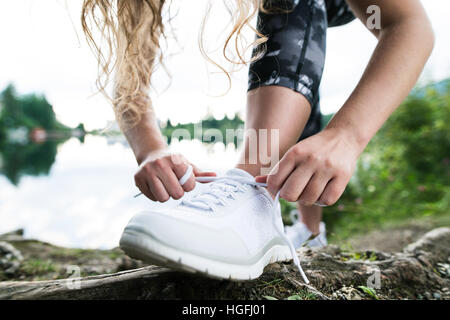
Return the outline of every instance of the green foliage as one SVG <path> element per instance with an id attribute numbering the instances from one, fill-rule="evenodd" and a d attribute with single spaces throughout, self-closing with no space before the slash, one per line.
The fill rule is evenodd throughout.
<path id="1" fill-rule="evenodd" d="M 379 300 L 379 299 L 376 293 L 375 289 L 364 286 L 358 286 L 359 289 L 363 292 L 370 297 L 374 299 Z"/>
<path id="2" fill-rule="evenodd" d="M 1 146 L 0 154 L 4 160 L 3 165 L 0 169 L 1 174 L 2 173 L 16 186 L 19 182 L 21 177 L 25 175 L 43 175 L 48 174 L 56 158 L 57 148 L 57 143 L 54 141 L 47 141 L 42 144 L 27 144 L 23 145 L 17 144 L 11 144 L 7 143 Z"/>
<path id="3" fill-rule="evenodd" d="M 367 260 L 372 262 L 377 260 L 377 255 L 373 252 L 359 252 L 351 250 L 349 251 L 344 249 L 344 245 L 343 247 L 343 251 L 341 253 L 341 259 L 342 261 L 355 260 Z"/>
<path id="4" fill-rule="evenodd" d="M 58 143 L 61 143 L 69 138 L 71 129 L 58 122 L 52 107 L 44 96 L 33 94 L 22 96 L 18 95 L 13 85 L 9 85 L 4 91 L 0 93 L 0 173 L 4 174 L 14 185 L 18 184 L 22 175 L 33 175 L 48 174 L 52 165 L 55 161 Z M 53 133 L 57 136 L 40 144 L 36 144 L 29 141 L 28 136 L 31 130 L 37 128 L 41 128 Z M 23 129 L 25 133 L 25 141 L 15 141 L 8 138 L 8 133 Z M 84 130 L 84 126 L 81 124 L 76 128 Z"/>
<path id="5" fill-rule="evenodd" d="M 413 92 L 391 117 L 370 143 L 361 157 L 354 175 L 340 201 L 334 206 L 325 210 L 325 219 L 337 237 L 344 238 L 356 232 L 362 232 L 390 221 L 398 221 L 447 214 L 450 207 L 450 124 L 450 81 L 437 84 L 433 84 Z"/>
<path id="6" fill-rule="evenodd" d="M 323 114 L 322 117 L 321 122 L 322 130 L 327 125 L 334 115 L 335 114 Z"/>
<path id="7" fill-rule="evenodd" d="M 189 139 L 201 139 L 201 141 L 215 144 L 216 134 L 221 136 L 223 141 L 227 142 L 232 142 L 237 148 L 242 141 L 242 136 L 238 137 L 229 137 L 234 139 L 230 141 L 227 138 L 227 131 L 241 129 L 244 127 L 244 123 L 237 113 L 233 118 L 226 117 L 220 120 L 215 119 L 212 115 L 198 123 L 194 123 L 180 124 L 173 126 L 169 119 L 162 128 L 163 135 L 167 137 L 169 143 L 171 142 L 171 138 L 178 135 L 176 134 L 176 130 L 183 129 L 189 131 Z M 201 125 L 203 135 L 201 137 L 197 137 L 195 128 L 200 128 Z M 211 133 L 211 137 L 208 137 L 208 129 L 212 129 L 215 131 Z M 181 141 L 184 138 L 180 137 Z"/>
<path id="8" fill-rule="evenodd" d="M 8 128 L 13 128 L 24 127 L 30 129 L 37 127 L 40 127 L 49 130 L 53 130 L 57 129 L 61 130 L 65 129 L 69 129 L 57 121 L 53 108 L 46 99 L 45 97 L 34 94 L 19 96 L 16 91 L 13 85 L 10 84 L 0 95 L 0 103 L 2 107 L 0 114 L 0 130 L 4 130 Z"/>
<path id="9" fill-rule="evenodd" d="M 20 271 L 25 274 L 31 276 L 38 276 L 57 271 L 55 267 L 55 266 L 51 260 L 31 259 L 29 260 L 25 260 L 21 266 Z"/>
<path id="10" fill-rule="evenodd" d="M 0 120 L 1 128 L 10 127 L 15 127 L 19 126 L 21 117 L 23 112 L 22 107 L 17 97 L 15 89 L 13 85 L 9 85 L 0 95 L 0 102 L 2 107 L 0 116 Z"/>
<path id="11" fill-rule="evenodd" d="M 334 237 L 343 239 L 355 233 L 361 233 L 386 223 L 399 222 L 426 217 L 446 214 L 450 205 L 450 188 L 448 183 L 450 175 L 450 80 L 415 89 L 401 106 L 396 110 L 383 127 L 372 140 L 361 157 L 354 175 L 340 201 L 334 206 L 325 209 L 325 219 L 329 233 Z M 227 129 L 243 128 L 243 121 L 236 115 L 234 119 L 225 118 L 220 121 L 210 117 L 201 122 L 203 130 L 210 128 L 218 129 L 225 138 Z M 179 124 L 174 126 L 168 120 L 162 130 L 165 136 L 170 137 L 176 129 L 188 129 L 191 138 L 194 138 L 194 127 L 201 124 Z M 284 224 L 291 224 L 289 213 L 296 208 L 295 204 L 280 200 Z M 324 127 L 334 115 L 323 115 L 322 123 Z M 358 257 L 362 259 L 370 259 L 375 257 Z M 237 147 L 240 141 L 235 141 Z"/>
<path id="12" fill-rule="evenodd" d="M 296 294 L 292 295 L 287 298 L 287 300 L 316 300 L 318 296 L 313 293 L 306 291 L 301 291 Z"/>

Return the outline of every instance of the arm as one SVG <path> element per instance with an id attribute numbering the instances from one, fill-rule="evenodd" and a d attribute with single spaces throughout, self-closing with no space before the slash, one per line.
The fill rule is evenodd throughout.
<path id="1" fill-rule="evenodd" d="M 381 10 L 381 30 L 372 30 L 379 40 L 378 44 L 366 69 L 359 83 L 347 101 L 331 121 L 327 128 L 345 132 L 356 138 L 361 151 L 391 114 L 399 105 L 408 94 L 416 82 L 432 50 L 434 43 L 434 35 L 429 21 L 423 8 L 418 0 L 397 1 L 383 0 L 374 1 L 362 0 L 347 0 L 356 16 L 365 24 L 366 18 L 366 8 L 373 3 L 377 4 Z"/>
<path id="2" fill-rule="evenodd" d="M 430 24 L 419 0 L 398 1 L 384 0 L 347 0 L 356 15 L 366 24 L 366 9 L 369 5 L 376 4 L 381 8 L 381 30 L 372 31 L 378 39 L 378 44 L 360 81 L 350 97 L 324 130 L 318 134 L 302 141 L 288 151 L 268 177 L 269 190 L 274 194 L 281 189 L 280 195 L 288 201 L 300 200 L 304 205 L 330 205 L 335 203 L 342 194 L 354 170 L 357 159 L 369 141 L 390 115 L 407 95 L 417 80 L 433 48 L 434 38 Z"/>
<path id="3" fill-rule="evenodd" d="M 159 129 L 149 94 L 151 71 L 156 56 L 151 42 L 145 37 L 140 37 L 138 45 L 145 53 L 146 58 L 138 62 L 142 68 L 134 68 L 127 63 L 131 59 L 125 55 L 124 63 L 119 69 L 115 80 L 116 96 L 121 97 L 123 92 L 125 97 L 117 100 L 115 109 L 120 121 L 127 123 L 127 119 L 129 104 L 133 104 L 141 114 L 139 121 L 131 126 L 125 124 L 123 131 L 135 155 L 139 168 L 134 176 L 135 183 L 141 192 L 151 200 L 165 202 L 170 198 L 179 199 L 187 192 L 193 190 L 195 186 L 195 176 L 206 176 L 215 174 L 201 172 L 194 166 L 194 174 L 181 186 L 179 180 L 186 172 L 189 162 L 186 158 L 178 154 L 170 154 L 167 150 L 167 145 Z M 128 75 L 136 69 L 138 73 L 139 83 L 130 83 Z M 126 95 L 127 91 L 131 93 L 136 86 L 139 90 L 138 94 Z"/>
<path id="4" fill-rule="evenodd" d="M 149 154 L 153 153 L 162 152 L 168 147 L 158 127 L 152 107 L 149 107 L 149 111 L 147 113 L 143 114 L 141 120 L 133 127 L 125 131 L 123 131 L 135 155 L 137 161 L 140 166 L 147 158 Z"/>

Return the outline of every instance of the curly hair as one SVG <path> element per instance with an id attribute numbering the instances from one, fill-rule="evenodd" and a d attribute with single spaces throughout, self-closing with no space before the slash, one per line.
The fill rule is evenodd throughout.
<path id="1" fill-rule="evenodd" d="M 142 115 L 150 110 L 151 102 L 148 92 L 151 86 L 151 76 L 158 64 L 164 67 L 161 40 L 167 40 L 168 33 L 166 28 L 171 18 L 166 19 L 166 13 L 170 11 L 171 0 L 84 0 L 81 17 L 82 27 L 89 45 L 94 53 L 98 62 L 98 77 L 96 83 L 98 88 L 112 103 L 116 118 L 123 130 L 133 126 L 139 122 Z M 288 12 L 291 0 L 223 0 L 230 14 L 232 27 L 223 47 L 223 54 L 226 60 L 235 65 L 245 65 L 260 58 L 265 51 L 266 36 L 260 33 L 251 24 L 252 19 L 258 14 L 258 10 L 267 13 Z M 199 47 L 202 54 L 208 61 L 218 67 L 228 78 L 230 88 L 231 80 L 228 70 L 209 57 L 203 43 L 203 37 L 207 24 L 208 10 L 202 23 L 199 35 Z M 248 46 L 244 46 L 242 41 L 243 31 L 246 27 L 250 29 L 256 36 L 254 41 Z M 111 98 L 106 92 L 106 88 L 114 75 L 114 93 Z M 255 49 L 251 60 L 245 60 L 245 53 L 250 47 Z M 231 58 L 227 52 L 234 43 L 233 51 L 236 58 Z"/>

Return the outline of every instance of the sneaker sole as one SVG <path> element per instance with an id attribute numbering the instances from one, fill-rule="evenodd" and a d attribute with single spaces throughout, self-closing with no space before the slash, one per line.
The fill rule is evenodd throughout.
<path id="1" fill-rule="evenodd" d="M 144 233 L 135 230 L 125 229 L 120 241 L 120 248 L 130 257 L 144 262 L 150 264 L 167 267 L 174 270 L 203 275 L 211 278 L 220 279 L 239 280 L 237 281 L 257 279 L 263 273 L 264 269 L 268 264 L 276 262 L 287 261 L 291 259 L 289 247 L 280 245 L 273 245 L 255 264 L 234 264 L 210 259 L 187 252 L 178 250 L 172 247 L 167 246 L 156 239 Z"/>

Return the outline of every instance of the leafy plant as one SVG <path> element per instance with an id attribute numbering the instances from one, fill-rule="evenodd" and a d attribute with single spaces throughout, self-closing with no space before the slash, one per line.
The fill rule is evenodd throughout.
<path id="1" fill-rule="evenodd" d="M 375 289 L 364 286 L 358 286 L 359 289 L 366 294 L 374 299 L 379 300 L 379 299 L 376 293 Z"/>
<path id="2" fill-rule="evenodd" d="M 450 79 L 415 90 L 393 114 L 369 144 L 359 160 L 356 170 L 345 192 L 336 205 L 325 209 L 324 219 L 327 223 L 327 229 L 342 239 L 356 233 L 362 233 L 386 223 L 397 223 L 411 219 L 442 216 L 448 213 L 450 205 L 450 119 Z"/>

